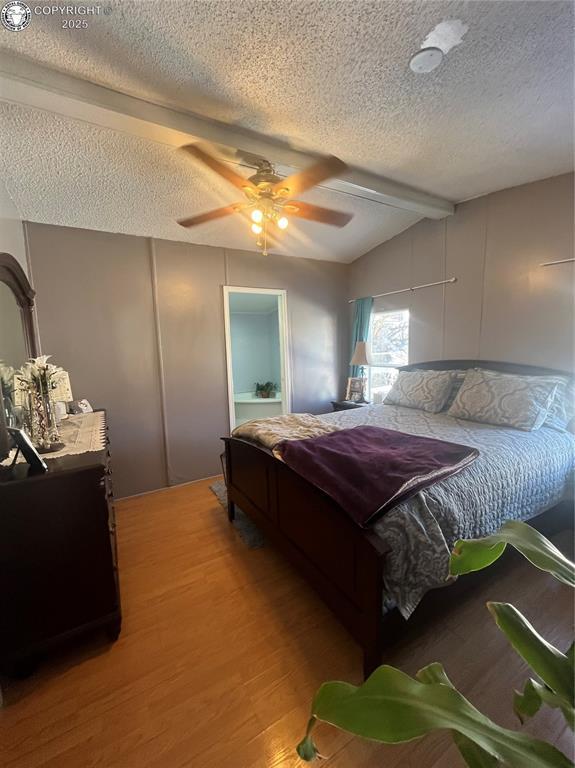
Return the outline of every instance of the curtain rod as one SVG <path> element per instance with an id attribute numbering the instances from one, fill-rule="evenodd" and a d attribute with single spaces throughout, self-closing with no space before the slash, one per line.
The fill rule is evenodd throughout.
<path id="1" fill-rule="evenodd" d="M 548 262 L 540 264 L 539 266 L 543 267 L 566 263 L 575 262 L 575 258 L 567 258 L 569 259 L 565 259 Z"/>
<path id="2" fill-rule="evenodd" d="M 448 279 L 440 281 L 416 286 L 398 290 L 388 292 L 379 294 L 372 296 L 373 299 L 396 294 L 418 290 L 424 288 L 441 285 L 452 283 L 455 283 L 457 280 L 456 276 Z M 347 302 L 352 303 L 358 299 L 352 299 Z"/>

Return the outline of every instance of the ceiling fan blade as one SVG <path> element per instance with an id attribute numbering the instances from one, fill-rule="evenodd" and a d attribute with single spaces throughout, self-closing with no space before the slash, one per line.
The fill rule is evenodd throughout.
<path id="1" fill-rule="evenodd" d="M 318 222 L 329 225 L 339 227 L 343 227 L 352 220 L 353 214 L 348 213 L 326 208 L 300 201 L 291 200 L 283 206 L 283 210 L 287 215 Z"/>
<path id="2" fill-rule="evenodd" d="M 178 224 L 187 228 L 224 217 L 240 211 L 248 206 L 250 204 L 237 203 L 228 206 L 212 210 L 208 212 L 184 219 L 178 220 Z"/>
<path id="3" fill-rule="evenodd" d="M 244 190 L 246 189 L 257 190 L 256 186 L 248 179 L 238 174 L 227 165 L 216 158 L 204 149 L 201 145 L 196 143 L 180 147 L 185 151 L 189 153 L 202 162 L 212 170 L 238 188 Z"/>
<path id="4" fill-rule="evenodd" d="M 287 197 L 292 197 L 298 195 L 325 180 L 332 177 L 340 175 L 348 167 L 345 163 L 335 156 L 328 156 L 311 166 L 276 183 L 273 188 L 273 192 L 277 194 L 282 193 Z"/>

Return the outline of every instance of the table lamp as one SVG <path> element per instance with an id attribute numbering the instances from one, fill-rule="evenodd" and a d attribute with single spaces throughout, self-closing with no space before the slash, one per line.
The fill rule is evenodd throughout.
<path id="1" fill-rule="evenodd" d="M 367 402 L 364 397 L 365 387 L 365 367 L 371 364 L 370 352 L 367 341 L 358 341 L 356 344 L 353 355 L 350 362 L 351 365 L 360 367 L 360 377 L 362 380 L 362 398 L 360 402 Z"/>

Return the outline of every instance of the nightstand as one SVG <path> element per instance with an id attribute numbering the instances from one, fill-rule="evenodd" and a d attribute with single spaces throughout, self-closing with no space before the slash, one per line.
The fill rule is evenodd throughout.
<path id="1" fill-rule="evenodd" d="M 337 411 L 348 410 L 365 407 L 371 403 L 358 403 L 347 400 L 341 400 L 339 401 L 331 401 L 333 411 Z"/>

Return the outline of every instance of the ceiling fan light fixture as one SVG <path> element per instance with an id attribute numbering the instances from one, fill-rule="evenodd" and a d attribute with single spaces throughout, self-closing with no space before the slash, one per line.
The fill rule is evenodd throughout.
<path id="1" fill-rule="evenodd" d="M 338 158 L 330 155 L 320 157 L 310 166 L 283 179 L 278 175 L 270 162 L 262 158 L 256 162 L 257 172 L 247 179 L 237 173 L 196 142 L 182 148 L 221 177 L 243 191 L 247 200 L 238 202 L 185 219 L 178 220 L 180 225 L 188 228 L 225 217 L 231 214 L 244 212 L 252 232 L 257 238 L 257 248 L 262 248 L 263 255 L 267 255 L 268 247 L 277 243 L 273 226 L 283 231 L 290 223 L 284 212 L 299 218 L 343 228 L 354 216 L 350 214 L 299 201 L 294 198 L 330 178 L 341 175 L 347 166 Z"/>

